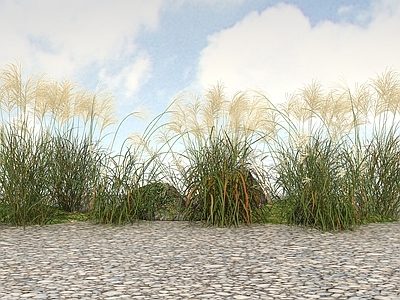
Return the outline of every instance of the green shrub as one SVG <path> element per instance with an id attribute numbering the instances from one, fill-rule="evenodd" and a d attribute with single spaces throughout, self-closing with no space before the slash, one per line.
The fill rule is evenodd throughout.
<path id="1" fill-rule="evenodd" d="M 183 219 L 181 215 L 185 205 L 185 200 L 183 195 L 172 185 L 168 183 L 162 182 L 153 182 L 143 186 L 138 189 L 138 194 L 140 194 L 142 198 L 142 203 L 149 203 L 151 206 L 151 215 L 144 214 L 144 219 L 155 220 L 178 220 Z"/>

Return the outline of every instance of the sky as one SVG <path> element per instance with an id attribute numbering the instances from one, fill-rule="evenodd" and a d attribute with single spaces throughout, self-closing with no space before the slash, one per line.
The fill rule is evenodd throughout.
<path id="1" fill-rule="evenodd" d="M 108 89 L 115 95 L 117 117 L 120 121 L 139 106 L 144 104 L 155 115 L 165 110 L 175 95 L 183 91 L 200 94 L 211 85 L 223 83 L 228 93 L 255 88 L 263 90 L 272 102 L 279 103 L 285 101 L 286 94 L 293 92 L 316 79 L 328 87 L 344 79 L 351 89 L 357 83 L 363 83 L 390 68 L 400 72 L 400 0 L 289 0 L 285 1 L 265 0 L 34 0 L 27 1 L 0 0 L 0 67 L 15 62 L 21 63 L 26 74 L 46 72 L 49 77 L 60 79 L 68 78 L 94 91 L 100 87 Z M 123 123 L 118 139 L 122 140 L 135 131 L 144 129 L 147 124 L 134 119 L 129 119 Z"/>

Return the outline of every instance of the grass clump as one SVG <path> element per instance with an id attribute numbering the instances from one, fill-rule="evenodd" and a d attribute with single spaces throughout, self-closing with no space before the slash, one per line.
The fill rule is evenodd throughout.
<path id="1" fill-rule="evenodd" d="M 113 122 L 109 95 L 100 93 L 95 95 L 83 90 L 76 90 L 76 86 L 67 80 L 60 82 L 47 79 L 43 76 L 29 76 L 24 80 L 22 74 L 22 67 L 13 63 L 0 71 L 0 113 L 2 122 L 0 126 L 0 199 L 0 221 L 17 225 L 46 224 L 56 219 L 60 209 L 67 212 L 81 212 L 89 210 L 100 166 L 98 149 L 93 141 L 100 138 L 102 130 Z"/>
<path id="2" fill-rule="evenodd" d="M 242 223 L 250 225 L 254 221 L 253 212 L 265 206 L 268 192 L 264 181 L 266 173 L 261 166 L 263 162 L 262 151 L 256 147 L 258 142 L 266 141 L 273 127 L 270 119 L 265 117 L 270 113 L 269 101 L 244 93 L 238 93 L 231 99 L 227 99 L 222 85 L 217 85 L 207 91 L 204 98 L 188 95 L 183 95 L 175 101 L 168 112 L 171 116 L 171 121 L 166 124 L 168 136 L 166 143 L 173 154 L 171 160 L 176 170 L 177 181 L 183 182 L 185 197 L 186 195 L 184 218 L 193 221 L 204 221 L 206 225 L 227 226 L 237 226 Z M 259 127 L 268 130 L 268 134 L 260 132 Z"/>
<path id="3" fill-rule="evenodd" d="M 334 230 L 334 231 L 352 228 L 360 223 L 360 216 L 358 211 L 355 197 L 355 193 L 348 176 L 345 150 L 340 143 L 336 143 L 329 139 L 324 138 L 320 136 L 313 136 L 302 148 L 294 150 L 291 148 L 280 154 L 280 163 L 277 168 L 277 172 L 279 175 L 278 184 L 282 187 L 284 198 L 288 206 L 286 213 L 287 223 L 313 227 L 323 230 Z"/>
<path id="4" fill-rule="evenodd" d="M 189 165 L 186 169 L 185 178 L 187 189 L 187 197 L 186 202 L 188 220 L 203 220 L 210 225 L 226 226 L 237 225 L 244 223 L 249 225 L 253 222 L 252 212 L 266 204 L 266 200 L 260 185 L 251 173 L 248 160 L 251 150 L 246 142 L 240 143 L 234 143 L 225 131 L 215 137 L 211 136 L 207 144 L 198 149 L 191 149 L 189 157 L 190 161 Z"/>
<path id="5" fill-rule="evenodd" d="M 92 208 L 90 212 L 91 219 L 97 222 L 108 224 L 120 224 L 131 223 L 140 220 L 151 220 L 160 219 L 160 212 L 164 211 L 167 213 L 174 209 L 170 207 L 171 203 L 175 203 L 178 197 L 174 188 L 160 182 L 163 175 L 161 173 L 162 168 L 156 154 L 143 160 L 141 156 L 145 150 L 139 149 L 143 146 L 138 144 L 139 152 L 137 148 L 133 146 L 128 147 L 125 153 L 113 156 L 109 156 L 104 162 L 97 186 L 93 196 Z"/>
<path id="6" fill-rule="evenodd" d="M 346 86 L 325 92 L 319 84 L 314 83 L 299 91 L 299 93 L 289 98 L 285 112 L 292 123 L 288 122 L 286 139 L 282 139 L 275 149 L 278 178 L 277 183 L 289 208 L 286 214 L 287 223 L 315 227 L 324 230 L 339 230 L 348 229 L 362 223 L 374 221 L 391 221 L 400 219 L 399 209 L 398 162 L 399 152 L 397 132 L 400 85 L 399 76 L 390 71 L 367 84 L 358 87 L 353 94 Z"/>

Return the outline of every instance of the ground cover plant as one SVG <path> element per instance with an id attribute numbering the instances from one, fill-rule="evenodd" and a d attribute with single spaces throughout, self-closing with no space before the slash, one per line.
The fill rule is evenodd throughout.
<path id="1" fill-rule="evenodd" d="M 399 136 L 400 78 L 397 72 L 389 70 L 364 84 L 352 89 L 344 85 L 325 88 L 315 81 L 290 95 L 285 103 L 277 104 L 269 100 L 263 91 L 240 91 L 230 96 L 221 83 L 206 90 L 203 96 L 180 94 L 173 100 L 168 108 L 149 123 L 145 131 L 127 138 L 118 153 L 113 148 L 114 141 L 124 120 L 117 125 L 114 115 L 112 95 L 106 91 L 90 92 L 67 80 L 61 81 L 52 80 L 43 75 L 32 75 L 24 78 L 22 68 L 16 63 L 2 68 L 0 75 L 0 222 L 16 225 L 46 224 L 65 221 L 87 220 L 105 224 L 122 224 L 143 220 L 177 220 L 200 221 L 207 225 L 222 226 L 270 222 L 292 224 L 334 231 L 350 229 L 362 223 L 399 220 L 400 210 L 400 143 Z M 105 145 L 103 138 L 108 135 L 114 135 L 112 145 Z M 125 117 L 144 116 L 133 112 Z"/>

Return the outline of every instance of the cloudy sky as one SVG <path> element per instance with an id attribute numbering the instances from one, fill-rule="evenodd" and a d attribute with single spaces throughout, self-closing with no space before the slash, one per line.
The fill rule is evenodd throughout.
<path id="1" fill-rule="evenodd" d="M 262 88 L 274 103 L 285 101 L 285 94 L 292 92 L 315 79 L 328 86 L 345 78 L 350 87 L 357 82 L 362 83 L 389 67 L 400 71 L 400 0 L 394 0 L 159 0 L 32 0 L 26 1 L 0 0 L 0 67 L 16 61 L 21 63 L 27 73 L 36 72 L 46 72 L 49 76 L 61 79 L 67 77 L 94 91 L 99 85 L 111 90 L 116 97 L 117 111 L 120 120 L 139 105 L 144 104 L 157 114 L 166 108 L 172 97 L 182 90 L 199 93 L 208 86 L 223 82 L 229 92 L 249 88 Z M 133 119 L 124 124 L 123 134 L 128 134 L 141 126 Z"/>

